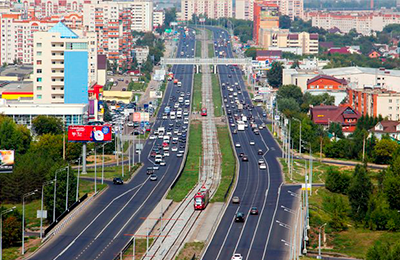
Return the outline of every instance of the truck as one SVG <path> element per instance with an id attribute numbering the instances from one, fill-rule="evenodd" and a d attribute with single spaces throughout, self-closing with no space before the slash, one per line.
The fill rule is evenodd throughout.
<path id="1" fill-rule="evenodd" d="M 237 130 L 240 131 L 244 131 L 245 129 L 245 123 L 242 121 L 237 121 Z"/>
<path id="2" fill-rule="evenodd" d="M 158 127 L 157 131 L 158 133 L 158 135 L 164 135 L 165 131 L 165 127 Z"/>
<path id="3" fill-rule="evenodd" d="M 181 87 L 182 85 L 183 84 L 179 81 L 177 84 L 178 87 Z"/>

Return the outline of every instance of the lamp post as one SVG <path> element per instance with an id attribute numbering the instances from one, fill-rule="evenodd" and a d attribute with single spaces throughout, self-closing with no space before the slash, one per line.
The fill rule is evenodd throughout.
<path id="1" fill-rule="evenodd" d="M 13 211 L 16 207 L 15 206 L 11 208 L 0 212 L 0 260 L 2 260 L 2 216 Z"/>
<path id="2" fill-rule="evenodd" d="M 25 252 L 24 248 L 24 244 L 25 230 L 24 232 L 25 226 L 25 198 L 26 198 L 35 194 L 38 190 L 37 189 L 33 191 L 25 194 L 23 196 L 23 211 L 22 228 L 22 254 L 23 256 Z"/>
<path id="3" fill-rule="evenodd" d="M 45 182 L 42 184 L 41 197 L 41 207 L 40 224 L 40 239 L 44 238 L 43 237 L 43 209 L 44 193 L 44 186 L 50 184 L 51 184 L 55 181 L 53 180 Z"/>
<path id="4" fill-rule="evenodd" d="M 101 182 L 103 185 L 104 181 L 104 147 L 106 144 L 105 142 L 102 146 L 102 178 Z"/>
<path id="5" fill-rule="evenodd" d="M 301 120 L 297 119 L 298 118 L 293 118 L 293 120 L 298 121 L 300 125 L 299 128 L 299 157 L 301 157 L 301 146 L 302 140 L 301 142 L 302 132 L 302 124 Z"/>
<path id="6" fill-rule="evenodd" d="M 81 157 L 79 157 L 78 160 L 78 170 L 77 181 L 76 196 L 76 201 L 78 201 L 79 197 L 79 186 L 80 170 L 80 165 Z"/>
<path id="7" fill-rule="evenodd" d="M 54 194 L 53 211 L 53 222 L 55 222 L 55 217 L 56 213 L 55 215 L 56 209 L 56 199 L 57 183 L 57 176 L 58 172 L 60 172 L 66 169 L 64 168 L 60 168 L 62 169 L 59 169 L 55 171 L 54 188 Z"/>
<path id="8" fill-rule="evenodd" d="M 321 234 L 322 228 L 328 223 L 323 224 L 323 225 L 319 227 L 319 246 L 317 259 L 322 259 L 321 252 Z"/>
<path id="9" fill-rule="evenodd" d="M 69 170 L 70 168 L 68 164 L 67 169 L 67 179 L 66 194 L 66 198 L 65 211 L 69 210 L 68 209 L 68 203 L 69 187 Z"/>

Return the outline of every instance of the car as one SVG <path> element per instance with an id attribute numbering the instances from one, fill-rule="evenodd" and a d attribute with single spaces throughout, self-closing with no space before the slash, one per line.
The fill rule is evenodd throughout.
<path id="1" fill-rule="evenodd" d="M 175 156 L 179 157 L 183 157 L 183 153 L 177 153 L 177 155 Z"/>
<path id="2" fill-rule="evenodd" d="M 264 160 L 265 159 L 259 159 L 258 162 L 259 165 L 265 163 Z"/>
<path id="3" fill-rule="evenodd" d="M 164 157 L 169 157 L 170 155 L 169 151 L 164 151 Z"/>
<path id="4" fill-rule="evenodd" d="M 172 152 L 177 152 L 178 151 L 178 147 L 177 146 L 173 146 L 171 149 Z"/>
<path id="5" fill-rule="evenodd" d="M 157 181 L 157 175 L 155 174 L 151 174 L 150 177 L 150 181 Z"/>
<path id="6" fill-rule="evenodd" d="M 165 160 L 163 160 L 158 164 L 161 166 L 165 166 L 166 164 Z"/>
<path id="7" fill-rule="evenodd" d="M 157 153 L 156 151 L 152 151 L 150 155 L 150 157 L 154 157 L 158 154 Z"/>
<path id="8" fill-rule="evenodd" d="M 257 207 L 252 207 L 250 211 L 250 215 L 258 215 L 258 211 Z"/>
<path id="9" fill-rule="evenodd" d="M 239 155 L 239 157 L 243 157 L 245 155 L 242 151 Z"/>
<path id="10" fill-rule="evenodd" d="M 237 129 L 233 129 L 232 134 L 237 134 Z"/>
<path id="11" fill-rule="evenodd" d="M 133 127 L 134 125 L 134 123 L 132 122 L 128 122 L 127 126 L 129 127 Z"/>
<path id="12" fill-rule="evenodd" d="M 250 143 L 250 145 L 255 145 L 255 141 L 251 140 Z"/>
<path id="13" fill-rule="evenodd" d="M 123 180 L 121 178 L 115 177 L 117 178 L 113 178 L 113 184 L 118 185 L 122 185 L 123 184 Z"/>
<path id="14" fill-rule="evenodd" d="M 245 221 L 245 217 L 243 213 L 242 212 L 238 212 L 235 217 L 235 222 L 243 222 Z"/>
<path id="15" fill-rule="evenodd" d="M 159 170 L 159 166 L 155 164 L 154 166 L 153 164 L 153 170 Z"/>
<path id="16" fill-rule="evenodd" d="M 266 117 L 267 116 L 265 112 L 261 115 L 264 117 Z"/>
<path id="17" fill-rule="evenodd" d="M 157 139 L 157 136 L 153 135 L 150 135 L 149 138 L 151 140 Z"/>
<path id="18" fill-rule="evenodd" d="M 248 161 L 248 158 L 245 154 L 242 158 L 242 161 Z"/>
<path id="19" fill-rule="evenodd" d="M 232 203 L 235 204 L 239 204 L 240 202 L 240 198 L 238 196 L 234 196 L 232 199 Z"/>
<path id="20" fill-rule="evenodd" d="M 235 146 L 236 148 L 240 148 L 241 146 L 241 144 L 240 143 L 236 143 Z"/>
<path id="21" fill-rule="evenodd" d="M 148 174 L 146 175 L 150 175 L 154 173 L 154 169 L 147 169 L 146 173 Z"/>
<path id="22" fill-rule="evenodd" d="M 266 165 L 267 164 L 263 163 L 259 165 L 259 167 L 261 170 L 266 169 Z"/>
<path id="23" fill-rule="evenodd" d="M 258 151 L 258 155 L 263 155 L 263 153 L 262 149 L 259 149 Z"/>

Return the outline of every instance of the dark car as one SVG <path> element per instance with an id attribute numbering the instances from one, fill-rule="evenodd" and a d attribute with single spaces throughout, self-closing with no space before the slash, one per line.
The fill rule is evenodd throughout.
<path id="1" fill-rule="evenodd" d="M 122 185 L 123 183 L 122 179 L 120 178 L 114 178 L 113 180 L 113 184 L 118 185 Z"/>
<path id="2" fill-rule="evenodd" d="M 152 169 L 147 169 L 147 173 L 146 171 L 147 175 L 149 175 L 154 174 L 154 170 Z"/>
<path id="3" fill-rule="evenodd" d="M 257 207 L 252 207 L 250 211 L 250 214 L 253 215 L 258 215 L 258 211 Z"/>
<path id="4" fill-rule="evenodd" d="M 239 155 L 239 157 L 243 157 L 245 155 L 242 151 Z"/>
<path id="5" fill-rule="evenodd" d="M 235 220 L 235 222 L 244 222 L 245 218 L 244 214 L 242 212 L 238 212 L 236 215 Z"/>
<path id="6" fill-rule="evenodd" d="M 263 155 L 263 152 L 260 148 L 258 151 L 258 155 Z"/>
<path id="7" fill-rule="evenodd" d="M 248 159 L 247 155 L 245 155 L 242 157 L 242 161 L 248 161 Z"/>

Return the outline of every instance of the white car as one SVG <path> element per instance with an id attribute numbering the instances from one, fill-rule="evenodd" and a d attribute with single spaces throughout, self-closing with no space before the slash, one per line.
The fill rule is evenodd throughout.
<path id="1" fill-rule="evenodd" d="M 128 122 L 127 126 L 128 124 L 128 127 L 133 127 L 134 125 L 134 123 L 132 122 Z"/>
<path id="2" fill-rule="evenodd" d="M 162 118 L 163 120 L 167 120 L 168 118 L 168 116 L 167 115 L 163 115 Z M 129 125 L 128 124 L 128 126 L 129 126 Z"/>
<path id="3" fill-rule="evenodd" d="M 241 254 L 239 254 L 235 253 L 232 257 L 231 259 L 234 260 L 242 260 L 243 258 Z"/>
<path id="4" fill-rule="evenodd" d="M 185 123 L 186 125 L 189 124 L 189 121 L 185 119 L 184 121 L 184 125 Z"/>
<path id="5" fill-rule="evenodd" d="M 182 157 L 183 155 L 183 153 L 177 153 L 177 157 Z"/>
<path id="6" fill-rule="evenodd" d="M 259 165 L 259 167 L 261 170 L 266 169 L 266 165 L 267 164 L 263 163 Z"/>
<path id="7" fill-rule="evenodd" d="M 159 135 L 158 138 L 159 139 L 163 139 L 165 137 L 163 135 Z"/>
<path id="8" fill-rule="evenodd" d="M 159 163 L 160 165 L 161 166 L 165 166 L 166 164 L 165 160 L 163 160 Z"/>
<path id="9" fill-rule="evenodd" d="M 149 138 L 151 140 L 157 139 L 157 136 L 153 135 L 150 135 Z"/>
<path id="10" fill-rule="evenodd" d="M 240 148 L 241 146 L 241 144 L 240 143 L 236 143 L 235 146 L 236 148 Z"/>
<path id="11" fill-rule="evenodd" d="M 179 149 L 175 146 L 171 148 L 172 153 L 173 152 L 177 152 L 178 150 Z"/>
<path id="12" fill-rule="evenodd" d="M 264 160 L 263 159 L 259 159 L 258 162 L 259 166 L 261 164 L 265 164 Z"/>
<path id="13" fill-rule="evenodd" d="M 170 155 L 169 151 L 164 151 L 164 157 L 169 157 Z"/>
<path id="14" fill-rule="evenodd" d="M 253 141 L 250 141 L 250 145 L 254 146 L 255 145 L 255 141 L 251 140 Z"/>

